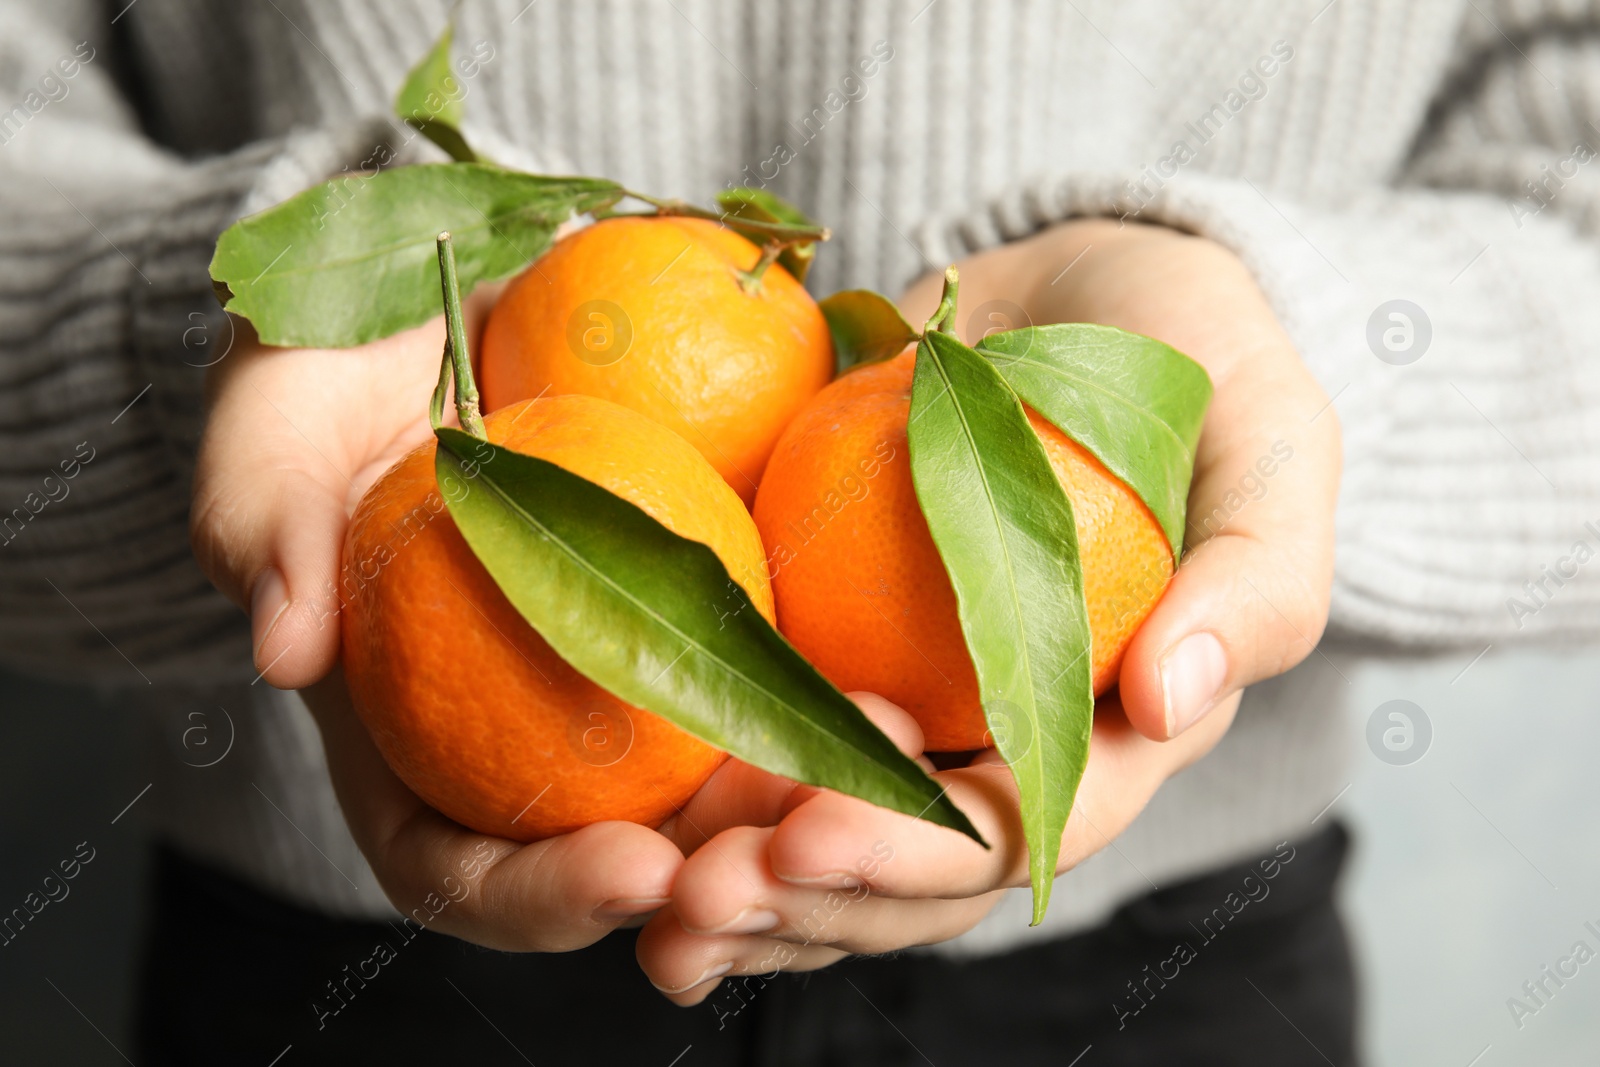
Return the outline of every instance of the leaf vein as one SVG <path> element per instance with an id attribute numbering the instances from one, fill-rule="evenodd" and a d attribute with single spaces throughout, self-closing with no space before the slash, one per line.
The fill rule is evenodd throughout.
<path id="1" fill-rule="evenodd" d="M 515 501 L 494 480 L 480 473 L 480 480 L 533 530 L 545 537 L 565 555 L 627 602 L 636 606 L 646 618 L 654 621 L 660 628 L 684 641 L 687 646 L 696 650 L 718 670 L 768 698 L 791 718 L 812 731 L 835 742 L 853 757 L 870 765 L 874 763 L 865 752 L 845 738 L 799 712 L 792 704 L 714 654 L 700 642 L 695 640 L 666 618 L 617 583 Z M 904 783 L 913 784 L 901 768 L 894 767 L 891 772 Z"/>
<path id="2" fill-rule="evenodd" d="M 1021 356 L 1013 356 L 984 348 L 983 353 L 1010 359 L 1015 363 L 1033 366 L 1045 372 L 1073 382 L 1107 397 L 1118 406 L 1132 412 L 1140 421 L 1156 424 L 1176 444 L 1187 462 L 1192 465 L 1193 454 L 1176 430 L 1164 419 L 1128 400 L 1124 395 L 1107 388 L 1090 378 L 1067 371 L 1051 364 Z"/>
<path id="3" fill-rule="evenodd" d="M 363 253 L 341 258 L 322 258 L 314 262 L 273 272 L 264 276 L 276 279 L 282 279 L 301 274 L 346 268 L 413 248 L 423 248 L 431 244 L 435 237 L 431 235 L 424 237 L 420 236 L 377 247 Z M 450 227 L 453 234 L 473 233 L 494 227 L 494 219 L 478 210 L 483 222 Z M 493 217 L 505 221 L 512 221 L 524 216 L 538 216 L 544 209 L 532 207 L 522 207 Z"/>
<path id="4" fill-rule="evenodd" d="M 1024 631 L 1022 606 L 1017 593 L 1017 581 L 1011 549 L 993 490 L 969 420 L 942 361 L 929 341 L 928 350 L 959 420 L 963 434 L 977 460 L 978 474 L 998 532 L 1007 579 L 1007 591 L 1015 609 L 1016 627 L 1022 639 L 1019 643 L 1024 670 L 1023 674 L 1028 686 L 1028 699 L 1034 719 L 1034 733 L 1041 743 L 1034 746 L 1030 754 L 1042 784 L 1045 778 L 1042 741 L 1034 682 L 1031 652 Z M 1036 816 L 1042 824 L 1044 817 L 1044 791 L 1041 787 L 1036 798 Z"/>

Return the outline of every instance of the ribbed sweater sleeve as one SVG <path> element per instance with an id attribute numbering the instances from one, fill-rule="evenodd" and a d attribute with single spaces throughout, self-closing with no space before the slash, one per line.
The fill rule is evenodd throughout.
<path id="1" fill-rule="evenodd" d="M 7 47 L 0 49 L 0 80 L 17 106 L 0 117 L 0 419 L 0 660 L 26 672 L 138 686 L 171 679 L 194 684 L 250 676 L 247 622 L 203 577 L 189 551 L 186 532 L 193 458 L 201 422 L 205 366 L 227 356 L 233 330 L 209 289 L 207 267 L 217 234 L 246 210 L 265 206 L 362 157 L 359 146 L 373 144 L 370 124 L 300 132 L 201 161 L 179 161 L 144 138 L 112 86 L 107 46 L 82 43 L 40 13 L 0 3 Z M 41 57 L 62 59 L 38 70 Z"/>
<path id="2" fill-rule="evenodd" d="M 1333 400 L 1344 430 L 1346 467 L 1338 513 L 1332 632 L 1411 645 L 1485 644 L 1529 636 L 1591 637 L 1600 630 L 1600 472 L 1600 255 L 1600 50 L 1600 19 L 1569 4 L 1504 2 L 1467 17 L 1453 62 L 1408 164 L 1392 184 L 1319 197 L 1281 192 L 1269 180 L 1180 173 L 1158 187 L 1144 175 L 1069 172 L 1021 185 L 970 213 L 932 221 L 919 232 L 929 259 L 940 264 L 1074 216 L 1119 214 L 1204 235 L 1233 250 L 1252 271 L 1300 352 Z M 1422 313 L 1389 304 L 1407 300 Z"/>

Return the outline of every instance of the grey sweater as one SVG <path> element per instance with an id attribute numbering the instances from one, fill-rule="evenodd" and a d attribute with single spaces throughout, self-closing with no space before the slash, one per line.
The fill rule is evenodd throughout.
<path id="1" fill-rule="evenodd" d="M 1578 0 L 1259 0 L 739 2 L 735 0 L 466 0 L 458 16 L 457 53 L 485 58 L 466 84 L 470 138 L 495 158 L 534 169 L 610 175 L 641 189 L 703 201 L 727 183 L 768 184 L 836 229 L 812 276 L 817 292 L 862 285 L 893 293 L 921 272 L 1075 215 L 1118 214 L 1207 234 L 1247 263 L 1343 420 L 1347 450 L 1332 615 L 1332 640 L 1392 651 L 1600 633 L 1600 377 L 1600 257 L 1600 4 Z M 252 686 L 246 621 L 205 583 L 188 551 L 185 524 L 205 365 L 225 356 L 232 330 L 212 299 L 206 268 L 213 239 L 228 223 L 406 139 L 381 119 L 402 76 L 446 22 L 444 0 L 37 0 L 0 0 L 0 658 L 13 668 L 118 686 L 150 724 L 150 793 L 138 810 L 181 846 L 289 898 L 342 915 L 389 915 L 380 890 L 344 830 L 309 719 L 295 696 Z M 1235 728 L 1214 754 L 1168 784 L 1114 848 L 1069 874 L 1043 930 L 1027 933 L 1025 893 L 950 949 L 983 952 L 1090 923 L 1125 896 L 1303 832 L 1346 782 L 1340 739 L 1347 685 L 1329 660 L 1315 655 L 1300 669 L 1249 692 Z"/>

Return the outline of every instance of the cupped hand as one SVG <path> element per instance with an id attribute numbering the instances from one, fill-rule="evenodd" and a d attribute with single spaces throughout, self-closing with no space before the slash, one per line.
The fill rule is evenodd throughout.
<path id="1" fill-rule="evenodd" d="M 434 929 L 497 949 L 558 951 L 582 947 L 663 904 L 687 849 L 736 822 L 776 820 L 776 811 L 737 764 L 728 764 L 703 790 L 707 801 L 658 830 L 613 821 L 529 845 L 472 832 L 437 813 L 409 790 L 385 763 L 352 708 L 344 680 L 338 671 L 340 559 L 348 518 L 366 489 L 399 457 L 431 437 L 426 410 L 442 363 L 443 318 L 360 348 L 322 351 L 241 343 L 209 372 L 209 416 L 198 463 L 191 526 L 195 553 L 216 585 L 252 615 L 256 665 L 270 685 L 301 689 L 321 729 L 332 781 L 352 835 L 394 906 Z M 481 288 L 465 305 L 469 335 L 475 336 L 494 294 Z"/>
<path id="2" fill-rule="evenodd" d="M 1310 375 L 1246 267 L 1230 252 L 1208 240 L 1160 227 L 1088 218 L 1058 226 L 1034 238 L 973 257 L 961 266 L 961 308 L 1013 306 L 992 321 L 976 322 L 962 314 L 957 321 L 976 335 L 991 329 L 1062 322 L 1088 322 L 1114 326 L 1164 341 L 1202 364 L 1215 387 L 1197 449 L 1188 503 L 1185 555 L 1173 581 L 1127 650 L 1118 681 L 1125 714 L 1138 731 L 1157 741 L 1175 737 L 1244 685 L 1283 673 L 1310 654 L 1326 626 L 1333 567 L 1333 515 L 1342 463 L 1338 418 L 1326 394 Z M 938 279 L 924 278 L 902 300 L 916 323 L 938 303 Z"/>
<path id="3" fill-rule="evenodd" d="M 443 314 L 422 326 L 358 347 L 330 350 L 281 348 L 259 344 L 247 322 L 238 319 L 239 343 L 207 373 L 208 414 L 197 463 L 190 522 L 191 543 L 201 567 L 216 586 L 251 616 L 254 663 L 267 683 L 286 689 L 305 688 L 328 674 L 337 660 L 339 645 L 339 571 L 346 525 L 362 495 L 396 460 L 431 437 L 427 408 L 441 365 L 445 333 Z M 476 337 L 493 301 L 494 289 L 481 286 L 464 304 L 468 335 Z"/>
<path id="4" fill-rule="evenodd" d="M 1210 751 L 1229 728 L 1243 687 L 1286 670 L 1310 654 L 1326 625 L 1333 553 L 1333 516 L 1340 466 L 1338 420 L 1242 263 L 1215 243 L 1156 227 L 1084 219 L 961 263 L 961 308 L 1011 305 L 1022 321 L 976 322 L 958 314 L 969 344 L 988 328 L 1075 321 L 1113 325 L 1165 341 L 1203 364 L 1216 389 L 1196 454 L 1184 560 L 1158 607 L 1142 626 L 1125 656 L 1117 689 L 1097 707 L 1089 760 L 1064 837 L 1058 871 L 1065 871 L 1106 845 L 1130 824 L 1164 780 Z M 679 1004 L 704 1000 L 722 976 L 823 967 L 849 953 L 880 952 L 947 939 L 971 928 L 992 906 L 999 890 L 1028 883 L 1015 784 L 999 755 L 990 750 L 964 768 L 936 776 L 995 848 L 988 853 L 960 835 L 836 794 L 796 790 L 776 828 L 731 828 L 690 857 L 677 877 L 672 904 L 654 917 L 639 940 L 639 960 L 653 982 Z M 905 713 L 876 698 L 861 697 L 864 708 L 913 754 L 920 749 L 920 732 Z M 938 300 L 938 278 L 926 278 L 902 299 L 913 323 L 929 317 Z"/>
<path id="5" fill-rule="evenodd" d="M 671 904 L 652 917 L 638 941 L 637 957 L 648 978 L 675 1003 L 686 1006 L 705 1000 L 724 976 L 761 975 L 822 968 L 850 954 L 877 954 L 947 940 L 971 929 L 996 904 L 1000 890 L 1029 885 L 1028 859 L 1015 781 L 997 751 L 990 749 L 963 767 L 934 775 L 993 848 L 987 850 L 959 833 L 833 792 L 794 786 L 778 807 L 787 812 L 776 826 L 734 825 L 691 854 L 676 876 Z M 1201 724 L 1173 742 L 1154 742 L 1131 728 L 1113 693 L 1097 707 L 1089 760 L 1064 837 L 1058 869 L 1063 872 L 1103 848 L 1127 827 L 1166 779 L 1211 749 L 1231 722 L 1239 696 L 1229 698 Z M 908 713 L 872 694 L 852 694 L 864 711 L 910 755 L 920 754 L 921 731 Z"/>
<path id="6" fill-rule="evenodd" d="M 692 800 L 657 830 L 627 822 L 600 822 L 566 834 L 527 844 L 473 832 L 432 809 L 400 780 L 382 757 L 354 711 L 341 672 L 336 671 L 303 693 L 322 733 L 332 781 L 350 832 L 394 907 L 432 929 L 502 951 L 567 951 L 587 946 L 619 927 L 634 925 L 667 902 L 685 854 L 731 826 L 775 823 L 794 785 L 733 760 L 726 761 Z"/>
<path id="7" fill-rule="evenodd" d="M 627 822 L 596 823 L 577 832 L 529 844 L 476 833 L 437 813 L 408 788 L 387 765 L 354 711 L 341 672 L 336 671 L 302 693 L 319 726 L 333 784 L 349 830 L 392 905 L 431 929 L 503 951 L 565 951 L 586 946 L 633 918 L 662 906 L 683 859 L 677 847 L 660 833 Z"/>

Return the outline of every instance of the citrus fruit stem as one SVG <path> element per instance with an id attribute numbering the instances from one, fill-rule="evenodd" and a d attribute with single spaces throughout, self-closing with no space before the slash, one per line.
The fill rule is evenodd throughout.
<path id="1" fill-rule="evenodd" d="M 953 335 L 959 283 L 959 275 L 956 267 L 952 264 L 945 272 L 944 285 L 940 303 L 924 327 L 924 332 L 938 331 Z"/>
<path id="2" fill-rule="evenodd" d="M 480 398 L 473 374 L 466 339 L 452 239 L 448 232 L 441 232 L 437 238 L 442 293 L 446 316 L 447 334 L 439 381 L 433 396 L 430 414 L 433 428 L 437 429 L 442 422 L 445 387 L 453 373 L 457 411 L 462 430 L 481 439 L 487 439 L 480 411 Z"/>
<path id="3" fill-rule="evenodd" d="M 778 258 L 787 246 L 784 242 L 773 241 L 766 244 L 756 264 L 749 271 L 736 271 L 741 290 L 750 295 L 758 294 L 761 290 L 762 278 L 766 271 Z"/>

